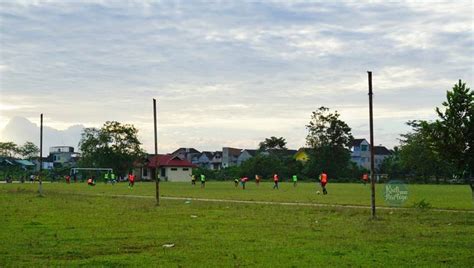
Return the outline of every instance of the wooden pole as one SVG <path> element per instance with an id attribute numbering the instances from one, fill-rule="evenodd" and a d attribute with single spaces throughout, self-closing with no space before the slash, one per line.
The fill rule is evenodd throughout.
<path id="1" fill-rule="evenodd" d="M 40 117 L 40 159 L 39 176 L 38 174 L 39 182 L 39 189 L 38 191 L 40 196 L 43 196 L 42 187 L 42 177 L 43 161 L 42 157 L 43 143 L 43 114 L 41 114 Z"/>
<path id="2" fill-rule="evenodd" d="M 375 195 L 375 179 L 374 156 L 374 145 L 373 122 L 373 103 L 372 98 L 373 94 L 372 89 L 372 72 L 368 71 L 369 101 L 369 110 L 370 132 L 370 166 L 371 188 L 371 201 L 372 217 L 374 220 L 376 216 Z"/>
<path id="3" fill-rule="evenodd" d="M 153 174 L 156 184 L 156 204 L 158 207 L 160 203 L 159 196 L 159 179 L 157 175 L 158 165 L 159 164 L 158 157 L 158 153 L 157 134 L 157 122 L 156 103 L 156 99 L 153 99 L 153 103 L 154 121 L 154 153 L 155 165 L 153 170 Z"/>

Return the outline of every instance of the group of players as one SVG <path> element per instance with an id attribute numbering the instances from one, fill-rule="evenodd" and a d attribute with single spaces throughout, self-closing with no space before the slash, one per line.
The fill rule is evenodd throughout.
<path id="1" fill-rule="evenodd" d="M 319 183 L 321 186 L 324 196 L 325 194 L 326 196 L 327 192 L 326 186 L 328 181 L 328 177 L 326 173 L 323 171 L 319 176 Z M 240 182 L 243 190 L 245 190 L 246 184 L 249 180 L 249 178 L 247 177 L 241 177 L 243 178 L 238 178 L 234 179 L 234 183 L 235 187 L 238 187 Z M 278 174 L 275 173 L 273 176 L 273 180 L 274 184 L 273 189 L 279 189 L 279 182 L 280 180 Z M 201 188 L 205 188 L 206 176 L 203 174 L 199 175 L 201 183 Z M 255 182 L 257 186 L 259 185 L 262 178 L 260 175 L 255 175 Z M 292 178 L 293 186 L 296 187 L 298 179 L 297 175 L 293 175 Z M 196 185 L 196 181 L 197 179 L 195 174 L 191 175 L 191 181 L 192 185 Z"/>
<path id="2" fill-rule="evenodd" d="M 327 174 L 323 171 L 319 176 L 319 183 L 321 186 L 323 194 L 325 195 L 328 193 L 326 187 L 328 182 L 328 178 Z M 106 172 L 104 175 L 104 183 L 110 183 L 114 185 L 117 181 L 116 176 L 113 172 Z M 234 179 L 234 184 L 237 188 L 240 182 L 243 190 L 245 190 L 246 183 L 249 181 L 249 177 L 243 177 L 239 179 L 238 178 Z M 132 190 L 134 185 L 136 176 L 132 173 L 129 173 L 127 177 L 128 181 L 128 187 Z M 275 173 L 273 176 L 273 180 L 274 184 L 273 189 L 279 189 L 279 176 Z M 205 174 L 200 174 L 199 177 L 201 184 L 201 188 L 205 188 L 206 178 Z M 92 176 L 87 179 L 87 184 L 90 186 L 95 186 L 96 184 L 95 176 Z M 260 175 L 255 175 L 255 182 L 258 187 L 262 178 Z M 196 175 L 192 174 L 191 177 L 191 181 L 192 185 L 196 185 L 197 180 Z M 293 186 L 296 187 L 298 179 L 297 175 L 293 175 L 292 178 Z M 368 181 L 368 174 L 363 174 L 362 180 L 365 185 Z M 68 175 L 65 176 L 66 182 L 69 184 L 72 178 Z"/>
<path id="3" fill-rule="evenodd" d="M 110 183 L 113 185 L 118 182 L 117 181 L 116 176 L 113 172 L 106 172 L 104 175 L 104 183 Z M 136 176 L 132 173 L 129 173 L 127 177 L 128 181 L 128 186 L 131 190 L 132 189 L 134 185 Z M 95 186 L 96 184 L 96 180 L 95 176 L 90 176 L 87 180 L 87 184 L 90 186 Z M 71 180 L 71 176 L 67 175 L 66 174 L 65 179 L 67 184 L 70 184 Z M 76 183 L 76 177 L 74 177 L 75 181 Z"/>

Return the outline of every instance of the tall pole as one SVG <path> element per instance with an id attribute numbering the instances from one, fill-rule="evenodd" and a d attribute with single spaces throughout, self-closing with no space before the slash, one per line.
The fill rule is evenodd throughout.
<path id="1" fill-rule="evenodd" d="M 369 101 L 369 110 L 370 132 L 370 166 L 371 188 L 371 203 L 372 213 L 372 217 L 374 220 L 376 216 L 375 197 L 375 185 L 374 152 L 374 145 L 373 122 L 373 103 L 372 98 L 373 94 L 372 89 L 372 72 L 368 71 Z"/>
<path id="2" fill-rule="evenodd" d="M 43 141 L 43 114 L 41 114 L 40 117 L 40 159 L 39 176 L 39 191 L 38 191 L 40 196 L 43 196 L 42 191 L 42 177 L 43 161 L 42 157 Z"/>
<path id="3" fill-rule="evenodd" d="M 154 154 L 155 164 L 153 174 L 156 184 L 156 205 L 159 206 L 159 179 L 157 175 L 158 163 L 159 165 L 158 157 L 158 153 L 157 134 L 157 122 L 156 103 L 156 99 L 153 99 L 153 103 L 154 121 Z"/>

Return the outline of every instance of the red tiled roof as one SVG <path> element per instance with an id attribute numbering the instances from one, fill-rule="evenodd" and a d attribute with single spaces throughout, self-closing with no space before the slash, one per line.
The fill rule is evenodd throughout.
<path id="1" fill-rule="evenodd" d="M 186 160 L 183 160 L 176 156 L 170 155 L 172 154 L 168 154 L 166 155 L 150 156 L 148 157 L 149 161 L 148 167 L 153 168 L 157 166 L 156 164 L 161 167 L 196 167 L 196 165 L 195 165 L 190 162 Z"/>

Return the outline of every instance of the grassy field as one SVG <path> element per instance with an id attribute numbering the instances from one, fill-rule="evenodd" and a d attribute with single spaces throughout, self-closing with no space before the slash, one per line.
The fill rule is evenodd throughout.
<path id="1" fill-rule="evenodd" d="M 39 185 L 19 184 L 0 184 L 0 266 L 107 266 L 218 267 L 243 266 L 288 267 L 341 266 L 439 266 L 470 267 L 474 266 L 474 214 L 467 212 L 453 212 L 415 209 L 401 210 L 394 209 L 378 210 L 378 220 L 370 220 L 368 209 L 337 207 L 317 207 L 203 202 L 199 201 L 163 200 L 161 207 L 156 207 L 153 198 L 112 197 L 117 194 L 154 196 L 154 183 L 138 183 L 134 189 L 128 189 L 125 184 L 109 185 L 98 184 L 95 188 L 82 184 L 44 184 L 45 197 L 38 197 L 36 190 Z M 329 196 L 315 195 L 315 184 L 301 184 L 294 188 L 289 184 L 282 184 L 280 190 L 271 190 L 271 184 L 254 185 L 250 183 L 245 191 L 234 188 L 232 183 L 209 182 L 205 189 L 181 183 L 161 183 L 162 196 L 196 197 L 241 200 L 253 200 L 369 205 L 369 187 L 355 184 L 331 184 L 328 188 Z M 435 208 L 472 210 L 472 201 L 469 186 L 442 186 L 410 185 L 408 206 L 423 199 Z M 164 248 L 163 244 L 175 244 L 170 248 Z"/>

